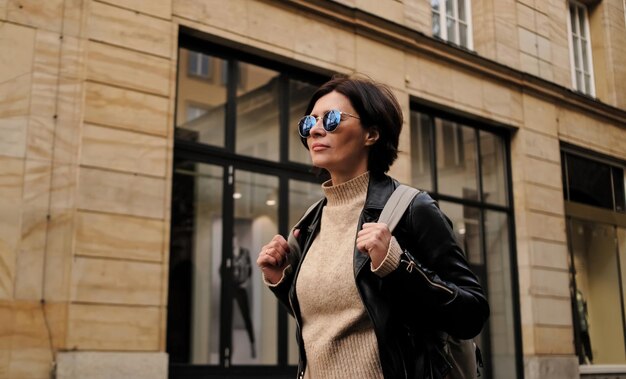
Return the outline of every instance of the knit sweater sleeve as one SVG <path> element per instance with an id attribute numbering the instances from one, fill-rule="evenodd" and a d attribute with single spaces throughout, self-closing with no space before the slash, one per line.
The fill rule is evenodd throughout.
<path id="1" fill-rule="evenodd" d="M 373 273 L 380 277 L 384 277 L 395 270 L 399 265 L 403 251 L 395 237 L 392 237 L 389 246 L 385 259 L 381 263 L 378 267 L 374 267 L 372 263 L 370 263 L 370 267 Z"/>

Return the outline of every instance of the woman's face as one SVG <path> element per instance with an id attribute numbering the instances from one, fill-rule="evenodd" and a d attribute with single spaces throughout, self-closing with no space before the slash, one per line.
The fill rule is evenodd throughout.
<path id="1" fill-rule="evenodd" d="M 367 171 L 369 147 L 376 141 L 378 135 L 363 128 L 359 119 L 346 115 L 342 115 L 342 119 L 338 127 L 332 132 L 327 132 L 323 127 L 321 118 L 311 130 L 307 141 L 313 165 L 328 170 L 335 185 L 341 183 Z M 310 115 L 321 117 L 328 111 L 334 109 L 359 117 L 346 95 L 333 91 L 317 100 Z"/>

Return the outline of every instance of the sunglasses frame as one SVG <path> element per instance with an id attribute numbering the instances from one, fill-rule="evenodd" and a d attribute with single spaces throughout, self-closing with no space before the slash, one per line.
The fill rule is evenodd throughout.
<path id="1" fill-rule="evenodd" d="M 301 118 L 298 123 L 298 132 L 300 136 L 305 139 L 310 136 L 310 131 L 322 118 L 322 125 L 324 129 L 328 132 L 334 132 L 338 128 L 340 124 L 343 120 L 342 116 L 344 115 L 358 119 L 361 118 L 357 116 L 346 112 L 343 112 L 337 109 L 330 109 L 322 114 L 321 116 L 306 115 Z M 332 112 L 339 112 L 339 120 L 334 128 L 327 128 L 326 123 L 327 116 Z M 301 126 L 307 117 L 311 117 L 316 121 L 313 125 L 309 130 L 307 135 L 303 135 Z"/>

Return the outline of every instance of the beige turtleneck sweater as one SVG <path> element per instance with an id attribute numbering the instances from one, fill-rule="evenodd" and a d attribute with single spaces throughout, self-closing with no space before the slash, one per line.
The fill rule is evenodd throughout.
<path id="1" fill-rule="evenodd" d="M 319 234 L 313 242 L 302 264 L 296 283 L 296 292 L 303 320 L 302 333 L 307 359 L 306 377 L 312 379 L 342 378 L 360 378 L 364 379 L 383 378 L 376 339 L 373 327 L 362 302 L 356 286 L 353 267 L 353 257 L 359 217 L 364 205 L 369 181 L 369 173 L 365 173 L 349 181 L 333 187 L 328 181 L 322 186 L 328 202 L 323 210 Z M 393 237 L 387 256 L 378 268 L 371 267 L 372 271 L 381 277 L 396 269 L 400 261 L 401 249 Z"/>

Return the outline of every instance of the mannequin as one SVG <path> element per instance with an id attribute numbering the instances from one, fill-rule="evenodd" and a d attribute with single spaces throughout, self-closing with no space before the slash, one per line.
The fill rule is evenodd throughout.
<path id="1" fill-rule="evenodd" d="M 589 333 L 588 315 L 587 308 L 587 303 L 580 289 L 577 289 L 576 296 L 577 309 L 579 320 L 582 349 L 583 355 L 580 359 L 582 363 L 593 364 L 593 355 L 591 347 L 591 343 Z"/>
<path id="2" fill-rule="evenodd" d="M 233 238 L 233 255 L 232 276 L 234 289 L 233 293 L 243 318 L 250 343 L 251 349 L 251 357 L 256 358 L 255 340 L 248 295 L 246 286 L 251 275 L 251 260 L 249 250 L 245 248 L 240 247 L 236 235 Z"/>

